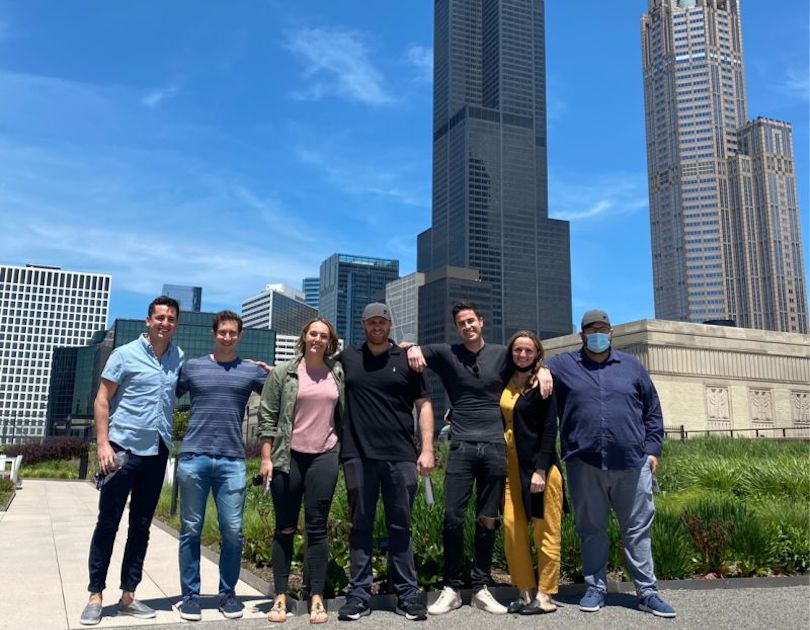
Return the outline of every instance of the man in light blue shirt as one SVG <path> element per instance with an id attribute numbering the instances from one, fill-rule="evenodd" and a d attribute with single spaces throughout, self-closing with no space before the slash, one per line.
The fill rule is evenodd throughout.
<path id="1" fill-rule="evenodd" d="M 176 300 L 162 295 L 151 302 L 146 320 L 147 332 L 136 340 L 118 348 L 112 353 L 102 373 L 102 379 L 94 405 L 99 470 L 102 474 L 117 473 L 101 488 L 98 519 L 91 543 L 89 557 L 89 600 L 80 618 L 82 625 L 96 625 L 101 619 L 102 597 L 116 534 L 128 497 L 130 501 L 129 529 L 121 570 L 121 595 L 117 613 L 142 618 L 155 618 L 156 612 L 134 598 L 134 592 L 141 579 L 151 523 L 161 491 L 171 439 L 176 386 L 184 353 L 170 341 L 177 327 L 180 309 Z M 128 457 L 121 468 L 117 471 L 116 454 L 124 450 Z"/>

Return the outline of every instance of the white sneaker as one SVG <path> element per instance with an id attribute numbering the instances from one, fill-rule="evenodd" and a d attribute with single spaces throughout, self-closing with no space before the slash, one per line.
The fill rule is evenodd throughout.
<path id="1" fill-rule="evenodd" d="M 437 599 L 428 609 L 428 613 L 431 615 L 440 615 L 445 614 L 453 610 L 460 608 L 462 604 L 460 594 L 459 592 L 449 586 L 445 586 Z"/>
<path id="2" fill-rule="evenodd" d="M 471 606 L 480 610 L 493 614 L 507 614 L 507 608 L 496 600 L 486 586 L 484 586 L 472 596 Z"/>

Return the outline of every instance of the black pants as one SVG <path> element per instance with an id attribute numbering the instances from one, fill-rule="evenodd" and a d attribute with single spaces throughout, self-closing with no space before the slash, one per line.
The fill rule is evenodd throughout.
<path id="1" fill-rule="evenodd" d="M 272 550 L 272 564 L 274 579 L 275 594 L 287 593 L 293 551 L 294 532 L 297 528 L 302 500 L 304 505 L 306 545 L 305 560 L 305 577 L 309 582 L 309 591 L 323 597 L 328 559 L 327 521 L 338 477 L 338 447 L 324 453 L 312 454 L 291 451 L 290 473 L 274 472 L 271 484 L 276 526 Z"/>
<path id="2" fill-rule="evenodd" d="M 168 455 L 168 450 L 163 441 L 159 439 L 159 454 L 151 456 L 142 456 L 130 454 L 127 463 L 100 490 L 98 520 L 92 537 L 88 561 L 90 581 L 88 587 L 89 593 L 102 592 L 106 586 L 106 579 L 116 535 L 126 504 L 127 499 L 131 494 L 128 532 L 121 570 L 121 590 L 134 592 L 141 580 L 145 555 L 147 550 L 151 523 L 162 489 Z M 111 444 L 116 452 L 122 450 L 120 446 Z"/>
<path id="3" fill-rule="evenodd" d="M 350 550 L 351 562 L 349 594 L 368 603 L 371 597 L 372 573 L 373 530 L 378 499 L 382 495 L 388 538 L 388 565 L 389 581 L 398 597 L 404 600 L 412 598 L 417 592 L 417 579 L 411 540 L 411 511 L 417 485 L 417 470 L 415 461 L 387 461 L 352 458 L 344 461 L 344 472 L 352 523 L 350 538 Z"/>
<path id="4" fill-rule="evenodd" d="M 445 478 L 445 512 L 443 533 L 445 569 L 444 581 L 445 585 L 459 590 L 463 585 L 462 576 L 465 556 L 464 533 L 468 502 L 472 494 L 473 485 L 476 485 L 476 521 L 473 566 L 470 578 L 474 589 L 479 589 L 490 582 L 492 558 L 496 530 L 485 527 L 481 522 L 481 517 L 498 519 L 502 505 L 506 473 L 506 455 L 504 443 L 492 443 L 454 442 L 450 445 Z"/>

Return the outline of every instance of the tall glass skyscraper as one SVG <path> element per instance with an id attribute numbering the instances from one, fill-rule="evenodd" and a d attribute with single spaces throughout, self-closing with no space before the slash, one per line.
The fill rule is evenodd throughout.
<path id="1" fill-rule="evenodd" d="M 365 340 L 361 319 L 363 309 L 368 303 L 384 300 L 386 284 L 399 277 L 399 261 L 395 260 L 358 256 L 336 253 L 322 262 L 320 268 L 320 285 L 319 314 L 333 322 L 339 337 L 343 339 L 345 346 L 361 343 Z"/>
<path id="2" fill-rule="evenodd" d="M 790 123 L 762 118 L 749 123 L 739 0 L 649 0 L 649 11 L 641 19 L 655 313 L 657 318 L 686 321 L 733 320 L 740 326 L 803 333 L 808 332 L 807 305 Z"/>
<path id="3" fill-rule="evenodd" d="M 184 285 L 164 284 L 162 294 L 174 298 L 180 305 L 181 312 L 201 312 L 201 300 L 202 288 Z"/>
<path id="4" fill-rule="evenodd" d="M 447 267 L 464 267 L 479 270 L 481 282 L 491 285 L 492 313 L 486 324 L 486 337 L 492 341 L 503 341 L 517 329 L 534 329 L 545 338 L 571 333 L 569 223 L 548 218 L 547 179 L 544 3 L 540 0 L 436 0 L 435 5 L 432 227 L 419 235 L 417 268 L 425 273 Z M 449 318 L 450 305 L 438 302 L 421 306 Z"/>

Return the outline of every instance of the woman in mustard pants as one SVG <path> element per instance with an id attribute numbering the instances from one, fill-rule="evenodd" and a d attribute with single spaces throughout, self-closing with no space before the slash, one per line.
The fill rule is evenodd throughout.
<path id="1" fill-rule="evenodd" d="M 504 500 L 504 520 L 505 550 L 512 581 L 519 591 L 520 599 L 509 606 L 509 613 L 536 614 L 553 612 L 557 608 L 551 597 L 558 592 L 560 569 L 561 521 L 565 502 L 560 464 L 556 449 L 557 427 L 557 413 L 554 395 L 544 400 L 536 388 L 531 388 L 529 381 L 543 355 L 542 343 L 534 332 L 520 331 L 512 336 L 507 345 L 507 361 L 513 373 L 502 394 L 500 405 L 504 420 L 508 471 Z M 540 578 L 533 568 L 529 539 L 529 524 L 531 520 Z"/>

